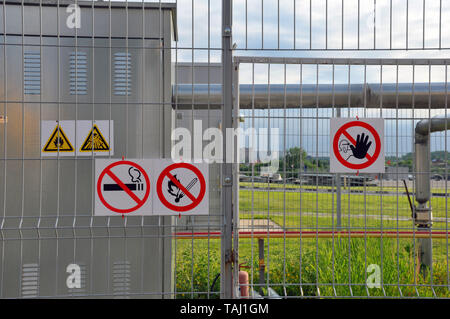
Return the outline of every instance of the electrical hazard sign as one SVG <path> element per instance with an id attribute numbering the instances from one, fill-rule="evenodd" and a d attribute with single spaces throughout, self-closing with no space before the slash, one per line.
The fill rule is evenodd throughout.
<path id="1" fill-rule="evenodd" d="M 330 172 L 335 173 L 384 173 L 385 169 L 384 138 L 384 120 L 380 118 L 366 118 L 362 119 L 348 118 L 333 118 L 330 122 Z"/>
<path id="2" fill-rule="evenodd" d="M 155 185 L 156 191 L 153 197 L 153 209 L 155 215 L 205 215 L 209 213 L 209 200 L 207 183 L 208 177 L 208 164 L 174 163 L 170 161 L 161 160 L 156 166 L 155 173 L 158 177 Z"/>
<path id="3" fill-rule="evenodd" d="M 151 160 L 107 160 L 97 159 L 95 163 L 96 180 L 95 215 L 102 216 L 111 216 L 132 213 L 135 215 L 152 215 L 152 204 L 150 199 L 151 185 L 151 169 L 152 165 Z"/>
<path id="4" fill-rule="evenodd" d="M 72 121 L 41 121 L 41 152 L 42 156 L 73 156 L 75 153 L 74 143 L 75 139 L 75 123 Z"/>

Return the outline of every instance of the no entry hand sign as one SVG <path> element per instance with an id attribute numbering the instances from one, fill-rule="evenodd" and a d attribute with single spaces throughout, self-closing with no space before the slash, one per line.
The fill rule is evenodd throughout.
<path id="1" fill-rule="evenodd" d="M 132 213 L 135 215 L 152 215 L 152 207 L 149 198 L 151 187 L 150 178 L 151 170 L 147 169 L 151 166 L 151 161 L 147 160 L 124 160 L 120 161 L 114 160 L 96 160 L 96 185 L 95 208 L 95 215 L 105 216 L 118 215 Z"/>
<path id="2" fill-rule="evenodd" d="M 102 216 L 109 216 L 129 214 L 134 215 L 192 215 L 209 214 L 208 177 L 208 164 L 175 163 L 170 160 L 163 159 L 145 160 L 108 160 L 96 159 L 95 164 L 96 177 L 95 182 L 95 215 Z"/>
<path id="3" fill-rule="evenodd" d="M 379 118 L 367 118 L 363 119 L 347 118 L 332 118 L 330 125 L 330 172 L 335 173 L 384 173 L 385 169 L 384 160 L 385 162 L 384 149 L 384 120 Z"/>

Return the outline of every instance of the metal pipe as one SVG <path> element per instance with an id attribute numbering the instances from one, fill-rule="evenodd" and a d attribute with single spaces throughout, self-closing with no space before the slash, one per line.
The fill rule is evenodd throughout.
<path id="1" fill-rule="evenodd" d="M 416 128 L 415 130 L 416 134 L 427 135 L 434 132 L 444 131 L 448 129 L 450 129 L 450 114 L 448 115 L 439 115 L 434 117 L 430 119 L 426 119 L 422 120 L 418 123 L 417 122 Z"/>
<path id="2" fill-rule="evenodd" d="M 351 84 L 349 89 L 348 84 L 334 84 L 334 107 L 348 107 L 349 103 L 353 107 L 379 108 L 381 96 L 384 108 L 401 108 L 410 109 L 414 93 L 415 108 L 445 108 L 445 98 L 446 94 L 445 83 L 399 83 L 397 92 L 397 83 L 383 83 L 380 87 L 380 83 L 356 84 Z M 300 94 L 302 90 L 302 107 L 306 108 L 311 107 L 330 108 L 333 103 L 333 84 L 319 84 L 317 89 L 315 84 L 303 84 L 301 89 L 297 84 L 270 84 L 270 96 L 271 108 L 284 108 L 285 102 L 287 108 L 299 108 Z M 178 84 L 173 86 L 173 100 L 178 109 L 191 108 L 194 100 L 194 107 L 208 105 L 219 108 L 222 103 L 222 84 Z M 240 84 L 239 88 L 240 94 L 240 109 L 251 109 L 254 101 L 254 107 L 261 109 L 267 108 L 267 99 L 269 86 L 265 84 Z M 366 104 L 363 102 L 366 97 Z M 316 96 L 318 92 L 318 102 Z"/>
<path id="3" fill-rule="evenodd" d="M 239 238 L 258 239 L 279 238 L 326 238 L 355 238 L 406 238 L 427 239 L 431 238 L 444 240 L 450 236 L 450 232 L 444 231 L 434 231 L 421 229 L 421 231 L 369 231 L 371 230 L 363 231 L 348 230 L 336 231 L 271 231 L 239 231 Z M 179 232 L 171 234 L 174 238 L 190 240 L 195 239 L 217 239 L 221 238 L 222 234 L 221 232 Z"/>
<path id="4" fill-rule="evenodd" d="M 416 200 L 419 204 L 414 210 L 414 221 L 419 230 L 430 231 L 432 226 L 432 211 L 431 207 L 428 203 L 431 197 L 430 164 L 431 160 L 430 139 L 430 134 L 434 132 L 446 131 L 450 125 L 450 116 L 444 115 L 440 115 L 432 118 L 422 120 L 416 125 L 415 132 L 415 150 L 416 172 Z M 419 238 L 418 243 L 420 266 L 422 272 L 425 276 L 428 270 L 432 265 L 432 237 L 426 238 Z"/>
<path id="5" fill-rule="evenodd" d="M 259 238 L 258 240 L 259 254 L 259 284 L 260 286 L 259 293 L 262 297 L 264 295 L 263 291 L 263 287 L 265 283 L 265 279 L 264 277 L 265 271 L 264 252 L 264 238 Z"/>
<path id="6" fill-rule="evenodd" d="M 444 131 L 450 128 L 450 116 L 441 115 L 428 119 L 424 119 L 417 123 L 415 130 L 415 148 L 416 170 L 416 200 L 422 208 L 428 202 L 431 196 L 430 185 L 430 164 L 431 160 L 430 147 L 430 133 Z"/>

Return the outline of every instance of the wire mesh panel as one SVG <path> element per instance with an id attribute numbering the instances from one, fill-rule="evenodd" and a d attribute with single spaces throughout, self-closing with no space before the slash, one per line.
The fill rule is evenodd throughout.
<path id="1" fill-rule="evenodd" d="M 1 263 L 0 294 L 2 298 L 21 297 L 142 297 L 172 298 L 174 291 L 172 255 L 173 217 L 114 216 L 110 217 L 94 216 L 95 159 L 152 158 L 170 157 L 170 134 L 172 127 L 172 100 L 171 49 L 176 38 L 176 4 L 135 2 L 1 1 L 0 52 L 1 148 Z M 86 123 L 92 130 L 91 134 L 83 136 L 81 123 Z M 51 132 L 46 132 L 46 125 L 51 125 Z"/>
<path id="2" fill-rule="evenodd" d="M 188 133 L 192 138 L 181 159 L 190 162 L 203 158 L 203 147 L 209 142 L 203 138 L 203 131 L 209 128 L 221 129 L 225 125 L 222 98 L 199 105 L 194 94 L 190 94 L 188 100 L 178 100 L 185 91 L 193 93 L 194 83 L 205 84 L 208 96 L 212 85 L 222 85 L 222 45 L 220 28 L 222 1 L 59 1 L 2 1 L 0 9 L 0 75 L 1 196 L 0 232 L 1 236 L 0 296 L 4 298 L 26 297 L 219 298 L 227 277 L 221 274 L 223 261 L 220 237 L 209 234 L 224 234 L 221 181 L 222 164 L 210 163 L 208 182 L 209 210 L 206 216 L 178 213 L 168 216 L 134 216 L 130 214 L 105 217 L 95 215 L 95 160 L 102 158 L 118 160 L 172 158 L 173 145 L 178 142 L 177 129 Z M 197 235 L 206 233 L 206 240 L 197 240 Z M 92 130 L 83 136 L 85 127 Z"/>
<path id="3" fill-rule="evenodd" d="M 431 186 L 432 227 L 424 232 L 413 216 L 419 211 L 408 202 L 408 192 L 414 197 L 421 186 L 416 183 L 416 177 L 424 173 L 416 167 L 415 144 L 417 140 L 416 128 L 434 116 L 447 114 L 448 60 L 380 60 L 296 59 L 239 57 L 235 59 L 239 66 L 241 128 L 245 131 L 250 127 L 266 128 L 267 134 L 258 133 L 258 141 L 253 143 L 249 136 L 242 137 L 240 147 L 245 156 L 241 157 L 239 177 L 239 263 L 247 263 L 250 278 L 249 283 L 254 295 L 293 297 L 341 297 L 360 296 L 409 297 L 449 297 L 447 190 L 447 133 L 445 124 L 438 133 L 433 133 L 430 140 L 431 160 L 428 182 Z M 384 118 L 385 134 L 385 174 L 330 174 L 330 118 Z M 424 269 L 424 252 L 432 252 L 432 262 Z M 273 162 L 265 162 L 259 157 L 268 151 L 272 152 Z M 424 248 L 423 238 L 432 242 L 432 249 Z M 257 148 L 258 154 L 252 162 L 250 156 Z M 267 170 L 272 165 L 276 170 Z"/>
<path id="4" fill-rule="evenodd" d="M 375 51 L 380 50 L 423 50 L 446 49 L 450 47 L 450 36 L 448 29 L 450 4 L 446 1 L 437 0 L 304 0 L 233 0 L 234 26 L 234 39 L 238 51 L 254 50 L 259 51 L 319 51 L 328 50 L 333 51 L 346 50 L 350 51 L 365 50 Z"/>
<path id="5" fill-rule="evenodd" d="M 199 298 L 238 297 L 248 285 L 252 297 L 352 296 L 447 297 L 449 293 L 447 206 L 447 92 L 450 4 L 441 0 L 275 0 L 69 1 L 2 0 L 0 4 L 0 246 L 0 297 L 120 297 Z M 181 161 L 209 163 L 209 210 L 206 215 L 175 213 L 169 216 L 95 216 L 95 159 L 154 159 L 178 157 Z M 371 118 L 384 118 L 385 172 L 380 174 L 330 174 L 330 119 L 335 118 Z M 239 278 L 245 268 L 249 274 L 248 284 Z"/>

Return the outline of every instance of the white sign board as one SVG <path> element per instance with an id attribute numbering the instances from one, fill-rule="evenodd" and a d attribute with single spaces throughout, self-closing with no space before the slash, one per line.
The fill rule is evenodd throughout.
<path id="1" fill-rule="evenodd" d="M 41 121 L 41 155 L 45 157 L 48 156 L 74 156 L 76 147 L 75 138 L 75 121 Z"/>
<path id="2" fill-rule="evenodd" d="M 159 160 L 155 166 L 155 176 L 157 176 L 155 187 L 155 192 L 153 192 L 153 207 L 154 215 L 209 215 L 209 191 L 208 193 L 209 184 L 208 180 L 209 176 L 208 164 L 175 163 L 169 160 Z"/>
<path id="3" fill-rule="evenodd" d="M 94 154 L 97 156 L 105 156 L 114 155 L 114 122 L 106 120 L 91 121 L 87 120 L 65 120 L 61 121 L 41 121 L 41 152 L 42 156 L 91 156 Z"/>
<path id="4" fill-rule="evenodd" d="M 95 159 L 95 215 L 102 216 L 114 216 L 132 213 L 134 215 L 152 215 L 152 203 L 150 194 L 152 186 L 152 160 L 113 160 Z"/>
<path id="5" fill-rule="evenodd" d="M 98 216 L 137 215 L 209 215 L 209 173 L 208 164 L 175 163 L 166 159 L 141 159 L 137 160 L 131 159 L 120 160 L 116 159 L 95 159 L 95 209 L 94 214 Z"/>
<path id="6" fill-rule="evenodd" d="M 384 173 L 385 169 L 384 134 L 384 119 L 380 118 L 332 118 L 330 122 L 330 172 L 335 173 Z"/>
<path id="7" fill-rule="evenodd" d="M 77 139 L 76 143 L 77 147 L 77 156 L 91 156 L 94 154 L 97 156 L 105 156 L 114 155 L 114 122 L 106 120 L 90 121 L 80 120 L 82 121 L 76 121 L 77 125 Z"/>

